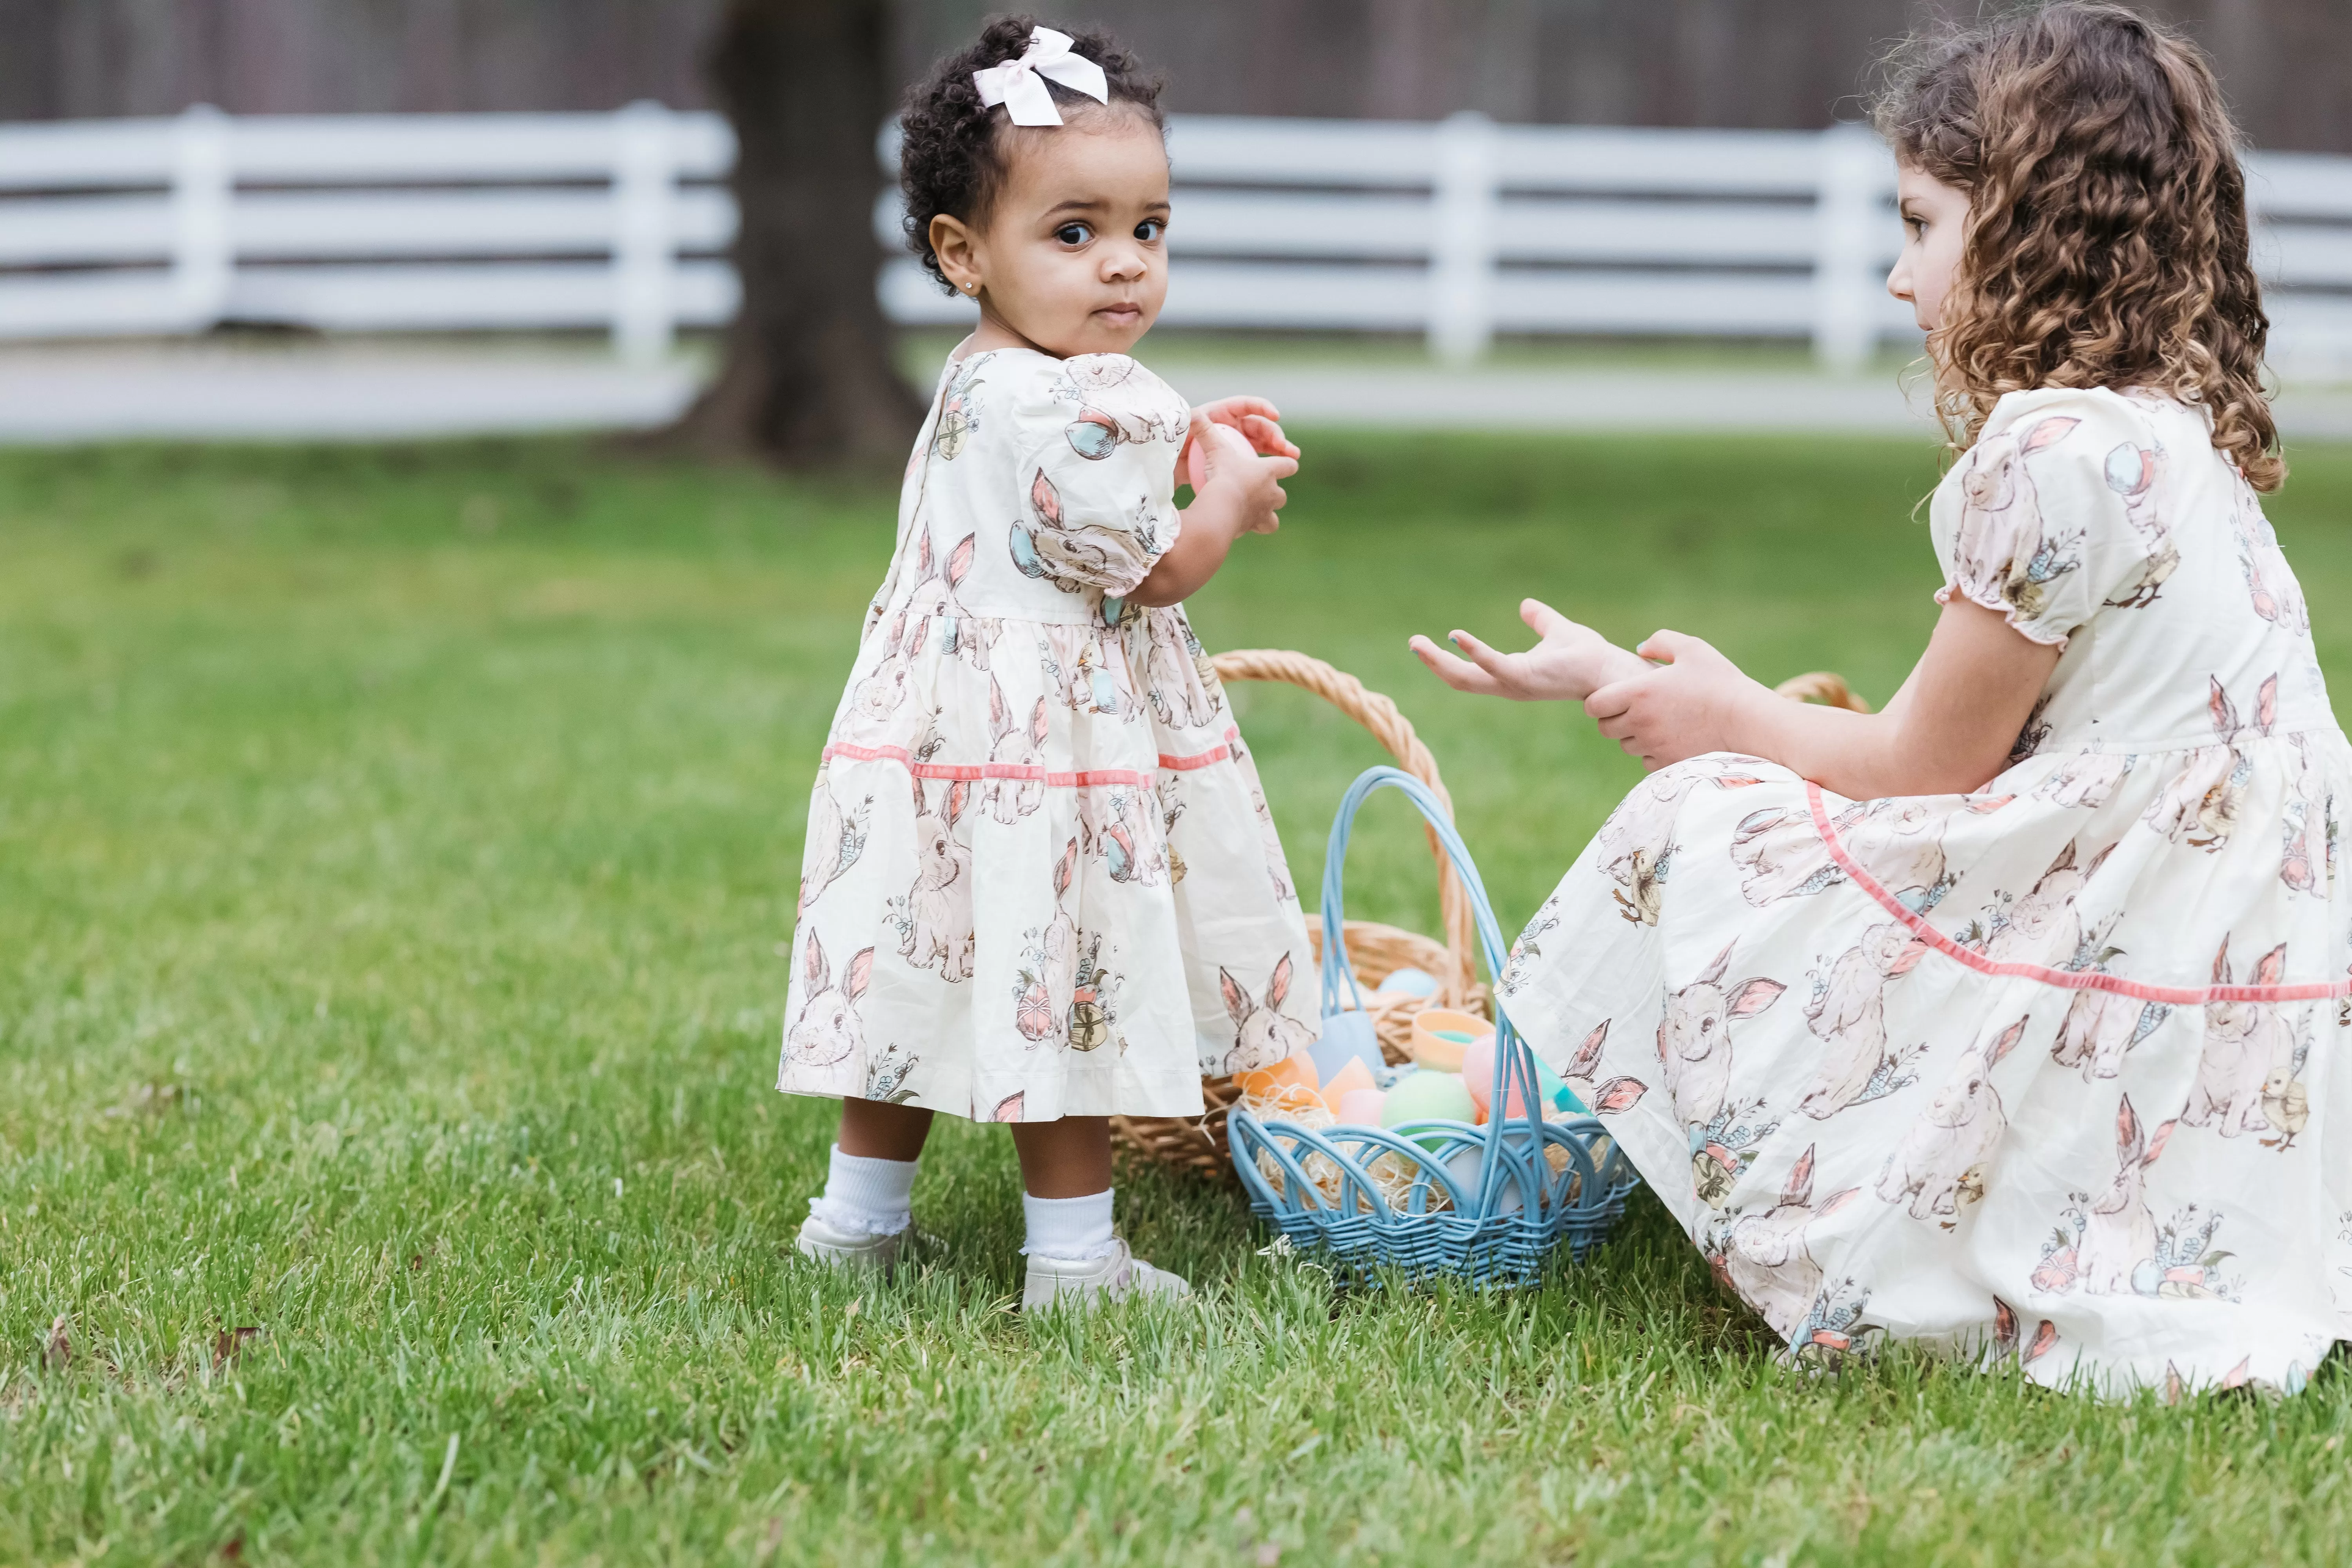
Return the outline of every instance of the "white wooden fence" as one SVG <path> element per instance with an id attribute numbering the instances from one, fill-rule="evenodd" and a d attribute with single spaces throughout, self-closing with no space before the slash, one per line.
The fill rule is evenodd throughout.
<path id="1" fill-rule="evenodd" d="M 0 339 L 194 332 L 226 321 L 299 323 L 338 331 L 605 330 L 630 358 L 659 358 L 679 327 L 718 325 L 733 310 L 736 285 L 723 257 L 735 219 L 722 180 L 733 149 L 722 121 L 642 103 L 610 115 L 230 117 L 202 108 L 172 119 L 0 126 Z M 1180 116 L 1170 134 L 1177 195 L 1169 325 L 1420 331 L 1446 360 L 1475 360 L 1496 334 L 1694 334 L 1806 340 L 1832 365 L 1858 363 L 1884 339 L 1913 336 L 1908 310 L 1885 296 L 1882 278 L 1899 240 L 1886 153 L 1856 127 L 1815 133 L 1501 126 L 1464 114 L 1437 124 Z M 2264 153 L 2251 167 L 2277 360 L 2352 365 L 2352 159 Z M 880 298 L 901 322 L 968 321 L 972 307 L 928 286 L 910 259 L 884 265 Z M 898 243 L 896 195 L 877 205 L 877 232 Z"/>

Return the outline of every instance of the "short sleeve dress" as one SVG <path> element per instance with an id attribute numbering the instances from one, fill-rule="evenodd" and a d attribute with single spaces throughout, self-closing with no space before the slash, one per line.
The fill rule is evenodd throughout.
<path id="1" fill-rule="evenodd" d="M 1658 772 L 1622 803 L 1519 940 L 1500 990 L 1509 1016 L 1598 1112 L 1715 1267 L 1805 1361 L 1828 1363 L 1876 1339 L 1911 1340 L 2110 1393 L 2259 1384 L 2295 1390 L 2352 1321 L 2352 1074 L 2341 1076 L 2352 907 L 2336 857 L 2352 764 L 2316 662 L 2304 598 L 2251 488 L 2213 447 L 2205 414 L 2162 395 L 2046 390 L 2006 396 L 1934 497 L 1930 529 L 1947 585 L 2063 653 L 2004 772 L 1975 795 L 1849 801 L 1757 758 L 1712 754 Z"/>
<path id="2" fill-rule="evenodd" d="M 1186 401 L 1132 358 L 1002 350 L 971 353 L 946 366 L 906 474 L 894 562 L 871 609 L 813 793 L 779 1083 L 784 1091 L 907 1103 L 985 1121 L 1047 1121 L 1073 1115 L 1192 1115 L 1202 1110 L 1200 1078 L 1271 1063 L 1314 1040 L 1311 959 L 1297 897 L 1256 775 L 1212 665 L 1178 607 L 1145 608 L 1125 601 L 1178 536 L 1173 473 L 1191 420 Z"/>

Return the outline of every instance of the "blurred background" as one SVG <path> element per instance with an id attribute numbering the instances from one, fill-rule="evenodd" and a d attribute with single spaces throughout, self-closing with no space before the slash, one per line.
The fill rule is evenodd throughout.
<path id="1" fill-rule="evenodd" d="M 1204 0 L 1186 5 L 1100 0 L 1038 13 L 1100 21 L 1169 76 L 1172 108 L 1200 113 L 1429 120 L 1468 108 L 1507 121 L 1809 129 L 1852 117 L 1865 66 L 1891 37 L 1979 7 L 1928 0 Z M 648 97 L 680 109 L 711 102 L 702 60 L 725 0 L 0 0 L 0 120 L 167 114 L 201 101 L 237 113 L 604 110 Z M 2341 0 L 2163 0 L 2144 9 L 2189 28 L 2214 57 L 2248 132 L 2264 148 L 2352 153 L 2352 10 Z M 898 73 L 912 78 L 937 54 L 960 46 L 992 6 L 954 0 L 900 0 L 894 49 Z"/>
<path id="2" fill-rule="evenodd" d="M 0 0 L 0 441 L 129 436 L 367 437 L 625 427 L 794 464 L 886 466 L 914 417 L 894 374 L 920 385 L 971 313 L 926 283 L 898 245 L 887 117 L 905 84 L 971 34 L 987 7 L 945 0 Z M 1107 25 L 1167 78 L 1178 207 L 1171 305 L 1148 353 L 1196 397 L 1252 385 L 1316 423 L 1503 427 L 1926 430 L 1919 401 L 1896 384 L 1918 335 L 1881 284 L 1896 243 L 1890 161 L 1858 126 L 1874 62 L 1903 35 L 1975 12 L 1940 0 L 1209 0 L 1181 7 L 1097 0 L 1058 17 Z M 2250 135 L 2259 249 L 2290 431 L 2310 437 L 2351 435 L 2352 7 L 2336 0 L 2164 0 L 2147 6 L 2209 48 Z"/>

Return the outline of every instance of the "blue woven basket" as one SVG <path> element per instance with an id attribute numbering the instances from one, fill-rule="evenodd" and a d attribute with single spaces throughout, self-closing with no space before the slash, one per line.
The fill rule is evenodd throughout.
<path id="1" fill-rule="evenodd" d="M 1262 1119 L 1244 1105 L 1235 1107 L 1227 1123 L 1234 1163 L 1255 1213 L 1299 1246 L 1323 1250 L 1348 1276 L 1367 1280 L 1388 1268 L 1427 1278 L 1452 1276 L 1480 1284 L 1528 1283 L 1563 1237 L 1578 1258 L 1606 1233 L 1639 1177 L 1596 1118 L 1549 1121 L 1496 1114 L 1484 1126 L 1452 1121 L 1416 1121 L 1391 1129 L 1350 1124 L 1310 1129 L 1283 1119 Z M 1425 817 L 1458 873 L 1473 908 L 1480 948 L 1490 975 L 1499 973 L 1506 955 L 1477 869 L 1437 797 L 1412 775 L 1385 765 L 1363 773 L 1343 798 L 1330 834 L 1321 898 L 1325 1016 L 1361 1000 L 1341 937 L 1344 858 L 1354 819 L 1364 799 L 1383 787 L 1402 791 Z M 1539 1107 L 1535 1059 L 1497 1004 L 1496 1067 L 1490 1106 Z"/>

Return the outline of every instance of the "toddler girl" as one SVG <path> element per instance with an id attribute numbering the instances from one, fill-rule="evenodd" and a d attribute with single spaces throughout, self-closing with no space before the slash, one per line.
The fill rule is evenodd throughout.
<path id="1" fill-rule="evenodd" d="M 1311 962 L 1297 899 L 1258 783 L 1213 668 L 1178 605 L 1214 574 L 1240 533 L 1272 531 L 1297 455 L 1265 403 L 1243 398 L 1196 409 L 1124 353 L 1150 328 L 1165 297 L 1169 175 L 1154 83 L 1102 34 L 1063 35 L 1023 18 L 991 22 L 973 48 L 941 62 L 905 105 L 902 168 L 911 243 L 933 278 L 979 302 L 982 324 L 949 356 L 906 474 L 892 567 L 873 603 L 814 790 L 779 1089 L 844 1100 L 830 1179 L 797 1240 L 803 1255 L 842 1264 L 888 1265 L 902 1249 L 916 1160 L 935 1111 L 1012 1124 L 1027 1194 L 1026 1304 L 1137 1290 L 1183 1295 L 1185 1282 L 1134 1258 L 1113 1235 L 1108 1117 L 1199 1115 L 1201 1077 L 1265 1065 L 1312 1042 Z M 1188 455 L 1196 499 L 1181 513 L 1172 506 L 1180 454 Z"/>
<path id="2" fill-rule="evenodd" d="M 1924 657 L 1885 710 L 1870 717 L 1781 700 L 1699 639 L 1661 631 L 1633 656 L 1530 602 L 1539 647 L 1506 657 L 1457 632 L 1467 663 L 1415 638 L 1422 658 L 1460 689 L 1575 700 L 1656 773 L 1619 807 L 1521 938 L 1501 989 L 1511 1017 L 1595 1109 L 1717 1270 L 1812 1365 L 1879 1340 L 1909 1340 L 2099 1391 L 2300 1385 L 2347 1328 L 2352 1168 L 2331 1133 L 2352 1121 L 2352 1079 L 2336 1079 L 2352 901 L 2336 862 L 2352 764 L 2316 663 L 2305 601 L 2257 500 L 2284 477 L 2258 377 L 2263 340 L 2235 140 L 2209 67 L 2189 46 L 2118 6 L 2063 3 L 1967 33 L 1921 57 L 1887 94 L 1878 121 L 1896 150 L 1906 242 L 1888 288 L 1916 309 L 1963 455 L 1932 500 L 1943 608 Z"/>

